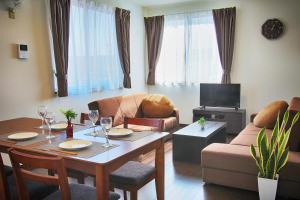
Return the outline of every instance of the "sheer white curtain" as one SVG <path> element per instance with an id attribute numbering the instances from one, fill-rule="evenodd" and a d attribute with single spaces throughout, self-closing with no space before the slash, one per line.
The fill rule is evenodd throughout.
<path id="1" fill-rule="evenodd" d="M 97 91 L 121 88 L 123 87 L 123 76 L 119 58 L 116 35 L 115 18 L 115 13 L 113 8 L 96 2 L 91 0 L 72 0 L 71 4 L 70 25 L 69 48 L 69 58 L 68 81 L 68 89 L 70 95 L 86 94 Z"/>
<path id="2" fill-rule="evenodd" d="M 182 14 L 168 15 L 165 16 L 164 34 L 163 37 L 162 48 L 156 71 L 156 82 L 159 84 L 164 84 L 168 85 L 172 84 L 187 85 L 203 83 L 217 83 L 221 82 L 222 72 L 219 56 L 212 13 L 208 11 L 203 12 L 199 12 Z"/>

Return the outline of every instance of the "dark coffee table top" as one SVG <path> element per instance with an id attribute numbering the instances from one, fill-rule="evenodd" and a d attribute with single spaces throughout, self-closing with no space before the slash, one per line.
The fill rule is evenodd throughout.
<path id="1" fill-rule="evenodd" d="M 205 128 L 202 130 L 200 125 L 196 122 L 189 125 L 173 133 L 173 135 L 179 135 L 195 137 L 208 138 L 213 135 L 217 133 L 218 133 L 218 131 L 226 127 L 226 123 L 225 122 L 207 121 L 206 120 Z"/>

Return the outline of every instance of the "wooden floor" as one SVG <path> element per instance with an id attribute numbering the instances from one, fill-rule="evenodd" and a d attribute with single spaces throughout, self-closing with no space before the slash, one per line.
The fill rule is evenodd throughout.
<path id="1" fill-rule="evenodd" d="M 172 142 L 167 142 L 165 145 L 166 156 L 165 159 L 165 194 L 166 200 L 254 200 L 258 199 L 258 193 L 214 185 L 208 184 L 204 184 L 201 177 L 201 169 L 200 165 L 175 162 L 173 162 L 172 157 Z M 152 181 L 140 190 L 139 189 L 138 198 L 141 200 L 155 200 L 156 198 L 154 181 Z M 154 153 L 149 154 L 144 156 L 143 163 L 154 164 Z M 119 194 L 123 194 L 121 192 L 117 191 Z"/>

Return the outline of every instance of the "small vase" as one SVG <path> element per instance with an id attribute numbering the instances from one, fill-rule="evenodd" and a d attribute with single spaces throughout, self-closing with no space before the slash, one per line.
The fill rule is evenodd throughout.
<path id="1" fill-rule="evenodd" d="M 276 177 L 278 179 L 274 180 L 272 179 L 262 178 L 258 177 L 258 187 L 260 200 L 275 200 L 276 196 L 278 181 L 279 176 L 278 173 Z"/>
<path id="2" fill-rule="evenodd" d="M 201 125 L 201 130 L 204 130 L 205 126 L 205 124 L 201 124 L 200 127 Z"/>
<path id="3" fill-rule="evenodd" d="M 69 122 L 68 120 L 68 125 L 66 129 L 66 134 L 67 138 L 72 138 L 73 136 L 73 125 L 70 120 Z"/>

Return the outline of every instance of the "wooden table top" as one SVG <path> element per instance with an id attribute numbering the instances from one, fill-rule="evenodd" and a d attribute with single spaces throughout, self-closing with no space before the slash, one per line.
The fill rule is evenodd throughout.
<path id="1" fill-rule="evenodd" d="M 134 151 L 136 151 L 143 147 L 144 145 L 152 143 L 157 141 L 167 136 L 169 133 L 165 132 L 161 133 L 157 132 L 136 141 L 132 142 L 133 141 L 115 140 L 110 140 L 110 143 L 118 145 L 118 146 L 107 151 L 92 157 L 88 158 L 81 158 L 69 155 L 65 155 L 62 157 L 68 157 L 74 159 L 82 160 L 87 162 L 91 162 L 101 164 L 103 164 L 111 162 Z M 9 133 L 13 133 L 23 131 L 31 131 L 41 133 L 42 131 L 41 129 L 35 128 L 41 125 L 41 120 L 37 119 L 29 118 L 18 118 L 10 120 L 0 121 L 0 135 Z M 96 142 L 105 143 L 105 138 L 101 137 L 86 136 L 85 133 L 92 131 L 87 129 L 75 132 L 73 138 L 76 139 L 80 139 L 92 141 Z M 52 134 L 58 136 L 52 140 L 54 142 L 59 140 L 64 141 L 65 139 L 65 131 L 53 131 Z M 11 144 L 8 144 L 4 141 L 0 141 L 0 146 L 11 146 Z M 35 150 L 34 147 L 39 145 L 38 144 L 34 145 L 29 145 L 31 150 Z M 48 132 L 46 129 L 45 131 L 46 135 Z M 42 142 L 47 143 L 48 141 Z"/>

